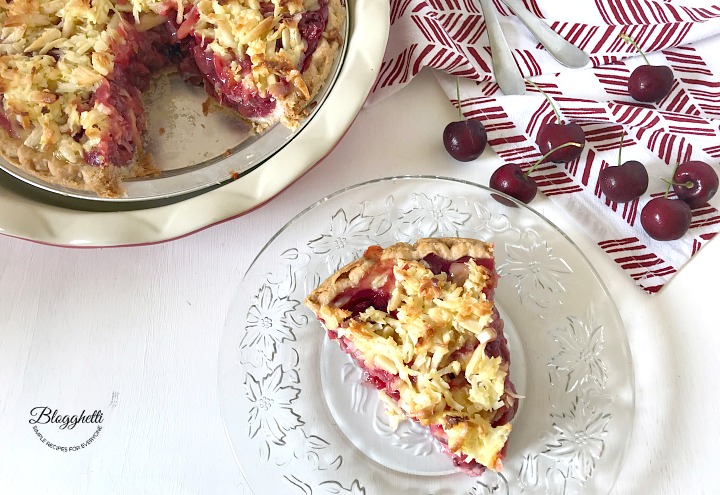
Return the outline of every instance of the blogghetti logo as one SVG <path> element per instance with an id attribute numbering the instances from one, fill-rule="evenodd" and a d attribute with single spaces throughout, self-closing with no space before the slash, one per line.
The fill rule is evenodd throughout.
<path id="1" fill-rule="evenodd" d="M 31 408 L 29 424 L 33 425 L 33 431 L 40 441 L 49 448 L 62 452 L 73 452 L 83 450 L 92 444 L 98 437 L 102 431 L 103 414 L 102 410 L 95 410 L 90 413 L 84 410 L 78 414 L 63 414 L 59 410 L 44 406 Z"/>

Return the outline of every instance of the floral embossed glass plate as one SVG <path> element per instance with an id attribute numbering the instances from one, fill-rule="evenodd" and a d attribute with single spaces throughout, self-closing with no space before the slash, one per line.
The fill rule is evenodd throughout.
<path id="1" fill-rule="evenodd" d="M 508 207 L 494 200 L 489 190 L 477 184 L 439 177 L 395 177 L 368 182 L 337 192 L 303 211 L 272 238 L 249 268 L 235 298 L 224 329 L 219 361 L 219 391 L 223 417 L 232 446 L 252 494 L 361 495 L 608 494 L 617 476 L 631 432 L 634 410 L 634 391 L 630 352 L 622 323 L 605 287 L 578 248 L 551 223 L 526 206 Z M 362 383 L 362 374 L 328 337 L 302 301 L 319 282 L 374 244 L 384 245 L 434 236 L 473 237 L 493 242 L 500 279 L 495 300 L 504 319 L 511 352 L 511 376 L 522 399 L 513 427 L 503 473 L 472 478 L 458 472 L 432 439 L 420 428 L 406 422 L 393 432 L 373 389 Z"/>

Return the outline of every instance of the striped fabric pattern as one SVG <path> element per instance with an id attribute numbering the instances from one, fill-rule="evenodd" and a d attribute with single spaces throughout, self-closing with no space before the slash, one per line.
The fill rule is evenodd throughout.
<path id="1" fill-rule="evenodd" d="M 586 135 L 587 143 L 582 155 L 571 164 L 541 164 L 532 174 L 544 194 L 575 218 L 591 238 L 647 293 L 657 293 L 703 245 L 720 232 L 720 196 L 694 210 L 690 230 L 680 241 L 658 242 L 646 235 L 640 224 L 640 211 L 651 198 L 665 193 L 663 178 L 670 178 L 677 163 L 689 159 L 705 161 L 720 171 L 720 2 L 708 2 L 701 6 L 682 1 L 642 0 L 575 0 L 569 9 L 567 3 L 550 0 L 523 0 L 527 8 L 547 22 L 554 30 L 589 53 L 592 62 L 583 69 L 567 69 L 553 59 L 500 0 L 493 0 L 520 72 L 541 87 L 555 101 L 564 120 L 579 123 Z M 505 96 L 493 80 L 491 55 L 482 15 L 476 0 L 391 0 L 391 30 L 388 48 L 368 106 L 404 87 L 424 67 L 432 67 L 451 102 L 456 105 L 456 78 L 460 78 L 462 106 L 465 117 L 481 119 L 488 132 L 489 144 L 504 162 L 519 163 L 525 170 L 541 157 L 534 140 L 541 125 L 555 119 L 551 106 L 537 90 L 528 84 L 526 96 Z M 616 204 L 603 196 L 597 180 L 600 169 L 617 164 L 620 136 L 625 132 L 622 160 L 637 159 L 647 166 L 651 184 L 645 196 L 626 204 Z M 627 94 L 627 81 L 633 69 L 644 62 L 632 46 L 619 39 L 622 32 L 633 38 L 654 65 L 670 65 L 676 79 L 670 94 L 657 104 L 637 103 Z"/>

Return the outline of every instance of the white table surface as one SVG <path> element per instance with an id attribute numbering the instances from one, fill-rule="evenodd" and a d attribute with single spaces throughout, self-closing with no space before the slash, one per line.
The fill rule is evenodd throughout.
<path id="1" fill-rule="evenodd" d="M 403 174 L 436 174 L 486 183 L 499 160 L 489 149 L 476 163 L 458 163 L 445 154 L 441 140 L 443 127 L 457 115 L 430 73 L 424 73 L 407 88 L 382 103 L 362 111 L 345 137 L 327 158 L 272 201 L 249 214 L 172 242 L 131 248 L 64 249 L 0 235 L 0 494 L 248 494 L 225 435 L 218 404 L 217 363 L 219 340 L 230 301 L 252 259 L 273 234 L 304 207 L 340 188 L 376 177 Z M 647 296 L 557 207 L 542 197 L 532 205 L 562 228 L 580 246 L 608 286 L 624 321 L 633 355 L 636 384 L 636 413 L 632 441 L 613 494 L 718 494 L 716 477 L 720 462 L 720 326 L 716 310 L 720 272 L 720 240 L 707 244 L 659 295 Z M 40 442 L 29 423 L 31 408 L 47 406 L 68 414 L 102 409 L 104 430 L 91 445 L 77 452 L 56 452 Z"/>

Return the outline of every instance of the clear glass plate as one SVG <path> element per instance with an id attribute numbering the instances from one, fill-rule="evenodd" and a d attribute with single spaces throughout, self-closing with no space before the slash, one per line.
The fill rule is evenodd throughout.
<path id="1" fill-rule="evenodd" d="M 604 285 L 579 249 L 550 222 L 526 206 L 508 207 L 494 200 L 486 187 L 459 180 L 435 177 L 399 177 L 376 180 L 341 190 L 300 213 L 272 238 L 249 268 L 234 299 L 222 337 L 219 366 L 219 397 L 230 442 L 252 493 L 367 495 L 607 494 L 614 483 L 630 437 L 634 411 L 634 391 L 631 358 L 622 322 Z M 374 390 L 361 383 L 361 373 L 328 338 L 310 311 L 301 303 L 306 295 L 336 269 L 362 254 L 369 245 L 445 236 L 472 237 L 494 242 L 500 281 L 495 297 L 505 323 L 511 352 L 511 377 L 523 399 L 516 415 L 503 472 L 475 478 L 459 473 L 424 430 L 407 423 L 392 432 Z"/>

